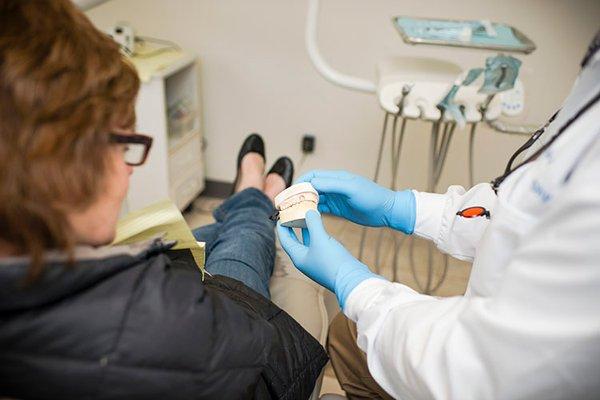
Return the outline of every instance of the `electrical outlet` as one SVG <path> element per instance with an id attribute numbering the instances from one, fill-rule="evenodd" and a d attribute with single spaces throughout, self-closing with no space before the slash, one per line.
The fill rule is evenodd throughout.
<path id="1" fill-rule="evenodd" d="M 314 152 L 316 139 L 314 135 L 306 134 L 305 134 L 302 139 L 302 152 L 305 154 L 310 154 Z"/>

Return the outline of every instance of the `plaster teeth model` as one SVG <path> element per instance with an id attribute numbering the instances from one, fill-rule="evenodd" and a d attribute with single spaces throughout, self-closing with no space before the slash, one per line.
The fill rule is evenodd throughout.
<path id="1" fill-rule="evenodd" d="M 319 197 L 318 193 L 310 183 L 305 182 L 294 185 L 288 188 L 275 197 L 275 204 L 276 208 L 279 212 L 279 217 L 282 226 L 296 228 L 306 228 L 305 217 L 306 213 L 310 210 L 317 210 L 317 205 L 319 201 Z"/>

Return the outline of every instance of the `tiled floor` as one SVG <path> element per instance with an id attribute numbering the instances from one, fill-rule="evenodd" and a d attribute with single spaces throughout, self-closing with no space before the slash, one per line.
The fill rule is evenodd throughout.
<path id="1" fill-rule="evenodd" d="M 428 242 L 386 230 L 376 229 L 368 229 L 365 240 L 363 254 L 363 262 L 387 278 L 399 281 L 419 291 L 425 286 L 429 276 L 431 288 L 437 285 L 443 275 L 445 279 L 433 293 L 438 296 L 448 296 L 464 294 L 470 272 L 471 264 L 454 259 L 444 257 L 436 250 L 431 248 Z M 325 215 L 324 219 L 326 228 L 330 234 L 343 244 L 356 256 L 358 256 L 363 232 L 362 228 L 345 220 Z M 211 213 L 223 200 L 204 197 L 200 197 L 194 203 L 191 211 L 184 215 L 189 226 L 193 228 L 213 222 Z M 323 381 L 322 393 L 334 393 L 343 394 L 338 384 L 332 369 L 329 365 L 325 371 L 325 377 Z M 433 265 L 432 273 L 428 274 L 428 261 L 431 252 Z M 444 265 L 447 259 L 447 268 L 444 274 Z M 395 264 L 397 268 L 391 268 Z"/>

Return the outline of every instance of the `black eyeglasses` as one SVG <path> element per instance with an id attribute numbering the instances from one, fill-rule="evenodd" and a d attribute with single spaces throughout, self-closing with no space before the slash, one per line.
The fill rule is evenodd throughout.
<path id="1" fill-rule="evenodd" d="M 110 141 L 113 143 L 127 145 L 125 146 L 124 159 L 126 164 L 130 166 L 138 166 L 143 165 L 146 160 L 152 145 L 153 138 L 149 136 L 137 133 L 128 134 L 112 133 L 110 135 Z"/>

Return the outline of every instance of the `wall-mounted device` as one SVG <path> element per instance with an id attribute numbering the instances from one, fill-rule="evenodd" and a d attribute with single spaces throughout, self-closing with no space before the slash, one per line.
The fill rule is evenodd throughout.
<path id="1" fill-rule="evenodd" d="M 127 22 L 119 22 L 108 31 L 108 33 L 119 45 L 121 50 L 125 55 L 132 56 L 135 52 L 135 44 L 136 40 L 134 28 Z"/>

